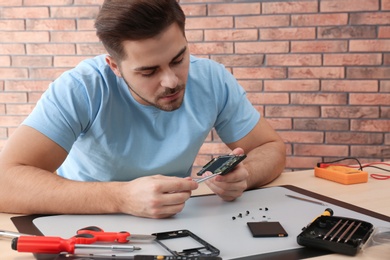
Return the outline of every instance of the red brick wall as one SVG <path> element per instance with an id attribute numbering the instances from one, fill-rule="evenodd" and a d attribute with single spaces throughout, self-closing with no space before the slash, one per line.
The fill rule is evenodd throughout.
<path id="1" fill-rule="evenodd" d="M 353 156 L 365 161 L 390 160 L 390 0 L 332 0 L 272 1 L 224 1 L 180 0 L 181 4 L 187 15 L 187 36 L 192 54 L 211 58 L 224 64 L 236 77 L 248 92 L 248 96 L 252 103 L 269 121 L 285 140 L 288 154 L 287 169 L 312 168 L 318 161 Z M 29 113 L 50 82 L 64 71 L 74 66 L 81 60 L 105 52 L 95 36 L 93 22 L 102 0 L 0 0 L 0 150 L 8 137 Z M 228 151 L 213 131 L 202 148 L 195 164 L 202 165 L 214 155 L 224 153 Z"/>

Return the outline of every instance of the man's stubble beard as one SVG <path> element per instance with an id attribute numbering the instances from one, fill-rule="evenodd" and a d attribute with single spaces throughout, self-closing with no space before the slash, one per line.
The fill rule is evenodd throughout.
<path id="1" fill-rule="evenodd" d="M 148 104 L 157 108 L 164 111 L 168 112 L 176 110 L 180 108 L 184 100 L 185 84 L 180 84 L 178 85 L 174 88 L 165 88 L 164 92 L 160 94 L 158 94 L 154 101 L 151 101 L 145 98 L 136 92 L 132 86 L 124 77 L 123 78 L 129 89 L 132 92 L 142 100 Z M 167 96 L 168 96 L 181 91 L 183 91 L 183 95 L 181 97 L 170 102 L 165 104 L 160 104 L 159 101 L 163 98 Z"/>

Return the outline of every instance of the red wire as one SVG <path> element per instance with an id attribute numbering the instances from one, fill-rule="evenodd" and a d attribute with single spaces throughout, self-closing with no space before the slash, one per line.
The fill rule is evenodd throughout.
<path id="1" fill-rule="evenodd" d="M 390 164 L 389 163 L 381 162 L 374 162 L 372 163 L 363 164 L 362 166 L 363 168 L 366 167 L 380 164 L 388 166 L 390 166 Z"/>
<path id="2" fill-rule="evenodd" d="M 343 164 L 334 164 L 320 163 L 320 168 L 325 168 L 331 166 L 342 166 L 352 168 L 361 168 L 358 166 L 354 166 Z"/>
<path id="3" fill-rule="evenodd" d="M 378 180 L 385 180 L 390 179 L 390 176 L 389 175 L 377 174 L 370 174 L 371 177 Z"/>
<path id="4" fill-rule="evenodd" d="M 377 180 L 385 180 L 390 179 L 390 176 L 389 175 L 381 174 L 373 173 L 375 174 L 370 174 L 371 177 Z M 372 162 L 374 163 L 369 163 L 362 165 L 362 168 L 376 165 L 383 165 L 390 166 L 390 164 L 389 163 L 379 162 Z"/>

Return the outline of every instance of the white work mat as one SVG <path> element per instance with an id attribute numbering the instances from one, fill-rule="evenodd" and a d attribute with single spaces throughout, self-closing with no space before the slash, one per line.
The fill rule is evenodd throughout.
<path id="1" fill-rule="evenodd" d="M 98 226 L 104 230 L 113 232 L 126 231 L 136 234 L 152 234 L 152 233 L 187 229 L 213 246 L 219 249 L 221 259 L 232 259 L 280 251 L 299 248 L 295 238 L 301 232 L 303 227 L 310 223 L 314 218 L 323 213 L 326 208 L 330 208 L 334 211 L 334 215 L 359 219 L 372 223 L 375 227 L 379 226 L 390 227 L 389 222 L 342 207 L 325 201 L 326 206 L 296 199 L 285 196 L 288 194 L 313 200 L 322 201 L 294 191 L 286 187 L 273 187 L 248 191 L 235 201 L 231 202 L 224 202 L 218 196 L 210 195 L 190 198 L 187 202 L 184 210 L 175 216 L 167 219 L 155 219 L 141 218 L 128 215 L 59 215 L 36 218 L 33 222 L 42 233 L 47 236 L 59 236 L 63 238 L 68 238 L 74 236 L 78 229 L 88 226 Z M 257 221 L 279 221 L 289 235 L 287 237 L 253 238 L 246 223 Z M 167 251 L 155 242 L 130 243 L 143 249 L 132 253 L 116 252 L 103 252 L 109 255 L 114 254 L 118 256 L 139 254 L 148 255 L 170 255 Z M 181 244 L 172 239 L 169 246 L 178 246 L 177 250 L 185 249 L 194 245 Z M 103 253 L 100 251 L 95 251 L 91 253 Z M 86 253 L 81 251 L 77 253 Z"/>

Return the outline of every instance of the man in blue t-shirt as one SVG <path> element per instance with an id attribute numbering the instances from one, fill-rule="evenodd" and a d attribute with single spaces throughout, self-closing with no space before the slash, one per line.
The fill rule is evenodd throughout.
<path id="1" fill-rule="evenodd" d="M 247 159 L 227 175 L 206 180 L 208 187 L 225 201 L 233 201 L 247 189 L 258 187 L 275 179 L 284 170 L 285 150 L 283 142 L 277 134 L 250 104 L 243 89 L 223 66 L 211 60 L 197 58 L 190 55 L 185 34 L 185 16 L 176 0 L 112 0 L 104 2 L 95 23 L 97 34 L 109 54 L 86 60 L 73 69 L 66 72 L 51 84 L 29 116 L 8 140 L 0 155 L 0 211 L 18 213 L 59 213 L 70 214 L 123 213 L 152 218 L 162 218 L 171 216 L 181 211 L 192 191 L 198 188 L 198 183 L 191 178 L 192 165 L 199 150 L 210 131 L 214 128 L 223 142 L 232 150 L 232 154 L 247 154 Z"/>

